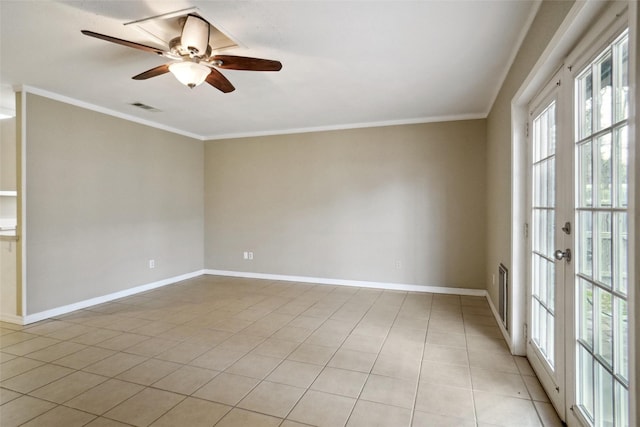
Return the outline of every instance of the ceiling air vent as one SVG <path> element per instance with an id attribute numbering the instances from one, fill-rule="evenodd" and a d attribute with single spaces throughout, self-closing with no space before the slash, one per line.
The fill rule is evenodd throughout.
<path id="1" fill-rule="evenodd" d="M 130 105 L 146 110 L 152 112 L 160 112 L 162 111 L 154 107 L 138 102 L 133 102 L 135 103 L 131 103 Z"/>

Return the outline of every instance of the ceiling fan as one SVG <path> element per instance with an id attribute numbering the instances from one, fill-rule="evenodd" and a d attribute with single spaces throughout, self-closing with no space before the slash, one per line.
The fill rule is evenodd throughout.
<path id="1" fill-rule="evenodd" d="M 132 77 L 135 80 L 144 80 L 170 72 L 182 83 L 191 88 L 206 82 L 224 93 L 232 92 L 236 89 L 227 78 L 215 68 L 235 70 L 264 71 L 279 71 L 282 67 L 280 61 L 239 56 L 211 54 L 213 50 L 209 44 L 210 30 L 210 24 L 200 16 L 189 14 L 185 18 L 180 37 L 173 38 L 169 43 L 169 50 L 163 50 L 153 47 L 86 30 L 80 31 L 85 35 L 159 55 L 172 60 L 172 62 L 158 66 Z"/>

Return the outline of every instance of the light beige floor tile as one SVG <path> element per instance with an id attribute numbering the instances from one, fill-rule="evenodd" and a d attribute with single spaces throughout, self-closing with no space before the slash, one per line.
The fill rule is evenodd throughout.
<path id="1" fill-rule="evenodd" d="M 385 340 L 386 336 L 377 337 L 360 335 L 350 334 L 347 338 L 342 345 L 341 348 L 346 349 L 375 353 L 379 352 L 381 350 Z"/>
<path id="2" fill-rule="evenodd" d="M 500 329 L 497 325 L 482 325 L 476 324 L 472 322 L 465 322 L 465 334 L 470 335 L 479 335 L 484 337 L 493 338 L 503 339 L 502 333 Z"/>
<path id="3" fill-rule="evenodd" d="M 103 327 L 109 329 L 128 332 L 132 330 L 140 327 L 151 322 L 150 320 L 146 320 L 138 318 L 131 318 L 123 316 L 114 316 L 117 318 L 105 324 Z"/>
<path id="4" fill-rule="evenodd" d="M 165 377 L 154 383 L 153 387 L 182 394 L 189 395 L 193 393 L 212 379 L 220 372 L 189 366 L 183 366 Z"/>
<path id="5" fill-rule="evenodd" d="M 304 393 L 304 389 L 287 385 L 263 381 L 246 396 L 237 406 L 241 408 L 258 412 L 282 418 L 286 416 Z"/>
<path id="6" fill-rule="evenodd" d="M 111 379 L 79 395 L 73 399 L 65 403 L 65 405 L 71 407 L 85 411 L 93 414 L 100 415 L 141 391 L 144 387 L 139 385 L 113 379 Z"/>
<path id="7" fill-rule="evenodd" d="M 434 319 L 433 311 L 429 321 L 429 331 L 437 332 L 441 333 L 464 334 L 464 323 L 460 320 L 442 320 Z"/>
<path id="8" fill-rule="evenodd" d="M 14 345 L 21 342 L 27 341 L 33 339 L 37 337 L 37 335 L 19 331 L 17 332 L 12 332 L 0 335 L 0 347 L 5 348 Z"/>
<path id="9" fill-rule="evenodd" d="M 209 327 L 211 329 L 219 330 L 227 332 L 236 333 L 241 331 L 249 326 L 253 323 L 252 321 L 234 318 L 229 318 L 231 319 L 226 319 L 221 321 L 214 324 Z"/>
<path id="10" fill-rule="evenodd" d="M 115 354 L 99 361 L 84 368 L 85 371 L 108 377 L 113 377 L 147 360 L 146 357 L 125 353 L 115 353 Z"/>
<path id="11" fill-rule="evenodd" d="M 412 427 L 476 427 L 476 422 L 472 419 L 465 419 L 440 415 L 432 413 L 428 413 L 416 410 L 414 414 Z"/>
<path id="12" fill-rule="evenodd" d="M 67 341 L 65 341 L 53 345 L 44 349 L 35 352 L 29 353 L 28 357 L 34 359 L 39 360 L 45 362 L 50 362 L 85 349 L 87 347 L 84 345 Z"/>
<path id="13" fill-rule="evenodd" d="M 85 426 L 86 427 L 129 427 L 129 425 L 121 423 L 120 422 L 101 417 L 99 417 L 94 420 Z"/>
<path id="14" fill-rule="evenodd" d="M 478 422 L 499 426 L 510 427 L 537 427 L 542 426 L 540 422 L 532 401 L 518 398 L 480 391 L 474 391 L 474 398 Z"/>
<path id="15" fill-rule="evenodd" d="M 192 396 L 234 406 L 250 392 L 259 382 L 257 379 L 225 373 L 221 373 L 195 392 Z"/>
<path id="16" fill-rule="evenodd" d="M 403 379 L 380 376 L 371 374 L 365 385 L 360 398 L 366 400 L 406 408 L 412 408 L 415 396 L 416 388 L 416 381 L 408 381 Z"/>
<path id="17" fill-rule="evenodd" d="M 12 391 L 4 388 L 0 388 L 0 405 L 2 405 L 21 396 L 22 396 L 22 394 L 17 392 Z"/>
<path id="18" fill-rule="evenodd" d="M 10 360 L 17 358 L 18 356 L 5 353 L 0 351 L 0 364 L 1 364 Z"/>
<path id="19" fill-rule="evenodd" d="M 182 366 L 182 365 L 172 362 L 154 359 L 149 359 L 118 375 L 117 378 L 123 380 L 148 386 L 168 375 Z"/>
<path id="20" fill-rule="evenodd" d="M 424 344 L 422 341 L 418 342 L 404 339 L 395 339 L 388 338 L 381 350 L 380 354 L 383 354 L 395 357 L 404 357 L 418 359 L 424 354 Z"/>
<path id="21" fill-rule="evenodd" d="M 475 426 L 474 396 L 479 426 L 513 425 L 513 420 L 536 424 L 540 418 L 553 427 L 559 422 L 526 359 L 511 356 L 484 298 L 393 292 L 369 289 L 202 276 L 196 279 L 81 311 L 14 331 L 0 326 L 0 381 L 29 388 L 42 381 L 48 382 L 26 396 L 0 387 L 0 402 L 16 407 L 27 398 L 37 397 L 66 405 L 47 412 L 53 405 L 31 414 L 20 423 L 42 416 L 33 422 L 53 426 L 67 415 L 66 425 L 75 425 L 74 415 L 82 414 L 81 421 L 109 411 L 138 424 L 173 425 L 199 425 L 200 420 L 221 425 L 300 427 L 306 425 L 343 425 L 345 420 L 335 413 L 332 401 L 353 401 L 360 394 L 347 425 L 408 426 L 407 417 L 415 401 L 414 426 Z M 83 370 L 58 379 L 36 374 L 57 371 L 60 366 Z M 125 424 L 100 416 L 87 424 L 91 427 L 119 427 Z M 126 377 L 126 382 L 106 378 L 101 375 Z M 152 384 L 150 390 L 132 382 Z M 151 395 L 170 396 L 165 402 Z M 47 366 L 33 359 L 54 362 Z M 237 404 L 250 409 L 228 408 Z M 421 365 L 420 384 L 416 383 Z M 152 407 L 159 400 L 162 408 Z"/>
<path id="22" fill-rule="evenodd" d="M 509 349 L 504 339 L 501 337 L 496 338 L 477 335 L 467 335 L 467 346 L 469 350 L 478 351 L 488 351 L 492 352 L 510 354 Z"/>
<path id="23" fill-rule="evenodd" d="M 139 355 L 151 357 L 158 355 L 179 344 L 179 342 L 160 338 L 151 338 L 142 342 L 126 349 L 127 352 Z"/>
<path id="24" fill-rule="evenodd" d="M 1 382 L 0 385 L 5 388 L 22 393 L 27 393 L 63 377 L 73 372 L 71 369 L 55 365 L 45 364 L 34 369 Z"/>
<path id="25" fill-rule="evenodd" d="M 181 343 L 155 356 L 155 358 L 185 364 L 189 363 L 198 357 L 211 350 L 212 346 L 208 344 L 188 342 L 181 342 Z"/>
<path id="26" fill-rule="evenodd" d="M 3 405 L 0 411 L 0 425 L 3 427 L 11 427 L 18 426 L 48 411 L 56 406 L 55 404 L 28 396 L 22 396 Z"/>
<path id="27" fill-rule="evenodd" d="M 280 427 L 314 427 L 310 425 L 289 420 L 284 420 L 282 424 L 280 424 Z"/>
<path id="28" fill-rule="evenodd" d="M 335 353 L 336 349 L 332 347 L 325 347 L 306 343 L 302 343 L 295 351 L 288 356 L 288 359 L 296 361 L 321 365 L 325 366 Z"/>
<path id="29" fill-rule="evenodd" d="M 243 409 L 233 408 L 215 427 L 276 427 L 280 425 L 282 419 L 244 410 Z"/>
<path id="30" fill-rule="evenodd" d="M 393 354 L 381 353 L 377 359 L 372 369 L 371 373 L 378 375 L 388 376 L 410 380 L 415 380 L 419 377 L 421 362 L 421 355 L 416 356 L 412 354 Z"/>
<path id="31" fill-rule="evenodd" d="M 150 337 L 142 335 L 130 333 L 124 333 L 96 344 L 99 347 L 117 351 L 122 351 L 141 343 L 150 339 Z"/>
<path id="32" fill-rule="evenodd" d="M 424 318 L 418 318 L 406 315 L 406 316 L 401 314 L 394 322 L 393 326 L 396 327 L 412 329 L 422 331 L 420 332 L 425 333 L 428 327 L 428 315 Z M 427 311 L 428 309 L 424 310 Z"/>
<path id="33" fill-rule="evenodd" d="M 374 325 L 360 324 L 355 327 L 351 333 L 354 335 L 360 335 L 378 338 L 384 340 L 389 333 L 390 332 L 390 328 Z"/>
<path id="34" fill-rule="evenodd" d="M 493 370 L 510 373 L 519 374 L 518 368 L 514 361 L 514 357 L 507 353 L 499 352 L 499 353 L 487 351 L 469 350 L 469 360 L 470 366 L 484 369 Z"/>
<path id="35" fill-rule="evenodd" d="M 228 338 L 223 342 L 215 348 L 236 351 L 240 351 L 244 353 L 248 353 L 249 352 L 258 346 L 263 343 L 266 338 L 260 335 L 254 335 L 242 332 L 242 333 L 235 334 Z"/>
<path id="36" fill-rule="evenodd" d="M 314 390 L 355 398 L 359 396 L 368 377 L 368 374 L 359 372 L 340 369 L 336 368 L 326 367 L 314 382 L 310 388 Z"/>
<path id="37" fill-rule="evenodd" d="M 463 334 L 443 333 L 430 330 L 427 334 L 426 341 L 427 344 L 431 344 L 447 346 L 452 347 L 463 348 L 467 349 L 467 344 L 465 335 Z"/>
<path id="38" fill-rule="evenodd" d="M 21 374 L 36 368 L 43 365 L 43 362 L 33 360 L 28 358 L 21 357 L 17 357 L 13 359 L 3 363 L 0 367 L 0 381 L 3 381 Z"/>
<path id="39" fill-rule="evenodd" d="M 306 340 L 314 331 L 313 329 L 296 327 L 294 326 L 286 326 L 283 327 L 273 334 L 273 338 L 278 339 L 296 342 L 300 343 Z"/>
<path id="40" fill-rule="evenodd" d="M 162 416 L 152 424 L 152 427 L 175 427 L 179 426 L 200 427 L 209 427 L 215 424 L 226 414 L 232 409 L 232 407 L 204 400 L 196 399 L 188 397 Z"/>
<path id="41" fill-rule="evenodd" d="M 156 321 L 134 329 L 130 332 L 142 335 L 151 336 L 157 336 L 167 331 L 176 327 L 176 324 L 165 321 Z"/>
<path id="42" fill-rule="evenodd" d="M 256 347 L 251 353 L 269 357 L 281 358 L 285 358 L 299 346 L 298 342 L 283 340 L 271 337 L 266 340 Z"/>
<path id="43" fill-rule="evenodd" d="M 185 325 L 178 325 L 173 328 L 161 333 L 156 336 L 158 338 L 171 340 L 178 341 L 183 341 L 188 339 L 198 333 L 201 329 L 197 327 Z"/>
<path id="44" fill-rule="evenodd" d="M 281 363 L 283 359 L 251 354 L 246 355 L 225 370 L 225 372 L 261 379 L 263 379 Z"/>
<path id="45" fill-rule="evenodd" d="M 96 347 L 88 347 L 84 349 L 72 354 L 59 359 L 55 361 L 55 364 L 75 369 L 81 369 L 115 354 L 113 350 L 104 349 Z"/>
<path id="46" fill-rule="evenodd" d="M 86 372 L 76 371 L 51 383 L 31 392 L 29 395 L 53 402 L 61 404 L 98 385 L 108 380 L 108 378 Z"/>
<path id="47" fill-rule="evenodd" d="M 339 427 L 345 425 L 355 403 L 355 399 L 324 393 L 318 391 L 308 390 L 293 409 L 288 417 L 289 419 L 321 427 Z"/>
<path id="48" fill-rule="evenodd" d="M 521 375 L 526 376 L 535 376 L 535 374 L 529 362 L 526 357 L 518 356 L 514 356 L 514 360 L 518 368 Z"/>
<path id="49" fill-rule="evenodd" d="M 188 364 L 195 366 L 213 370 L 223 371 L 229 367 L 247 353 L 243 350 L 238 350 L 226 349 L 219 347 L 215 347 L 193 360 Z"/>
<path id="50" fill-rule="evenodd" d="M 473 323 L 478 325 L 497 326 L 496 319 L 492 316 L 472 314 L 463 314 L 463 316 L 465 323 Z"/>
<path id="51" fill-rule="evenodd" d="M 221 343 L 233 335 L 232 333 L 228 332 L 220 331 L 204 328 L 199 327 L 189 336 L 184 339 L 184 343 L 191 343 L 208 345 L 210 349 L 211 348 Z"/>
<path id="52" fill-rule="evenodd" d="M 523 380 L 529 393 L 533 401 L 548 402 L 550 401 L 547 395 L 537 377 L 533 376 L 522 376 L 522 380 Z"/>
<path id="53" fill-rule="evenodd" d="M 471 389 L 472 386 L 470 369 L 466 366 L 445 364 L 428 361 L 425 361 L 422 366 L 422 370 L 420 376 L 420 381 L 434 384 L 447 385 L 455 387 L 466 388 Z"/>
<path id="54" fill-rule="evenodd" d="M 464 418 L 473 420 L 475 416 L 474 411 L 474 405 L 472 391 L 468 389 L 421 382 L 419 385 L 418 392 L 416 399 L 415 409 L 421 411 L 432 413 L 445 416 Z"/>
<path id="55" fill-rule="evenodd" d="M 337 351 L 328 364 L 327 366 L 368 373 L 370 372 L 377 358 L 377 354 L 345 349 L 342 348 Z"/>
<path id="56" fill-rule="evenodd" d="M 398 427 L 409 427 L 411 420 L 411 411 L 408 409 L 362 400 L 358 400 L 346 426 L 349 427 L 387 427 L 391 426 Z"/>
<path id="57" fill-rule="evenodd" d="M 38 336 L 34 338 L 29 340 L 19 342 L 19 343 L 5 347 L 3 345 L 3 351 L 7 353 L 19 356 L 23 356 L 28 354 L 45 348 L 61 342 L 60 340 L 56 340 L 51 338 Z"/>
<path id="58" fill-rule="evenodd" d="M 346 333 L 319 332 L 318 332 L 317 330 L 309 336 L 305 341 L 306 344 L 315 345 L 320 346 L 337 348 L 343 344 L 347 338 L 348 334 Z"/>
<path id="59" fill-rule="evenodd" d="M 27 427 L 78 427 L 86 425 L 89 422 L 96 418 L 96 416 L 85 412 L 62 406 L 59 406 L 39 416 L 22 426 Z"/>
<path id="60" fill-rule="evenodd" d="M 423 360 L 429 361 L 467 366 L 469 366 L 469 358 L 467 350 L 459 348 L 430 344 L 426 344 L 424 349 Z"/>
<path id="61" fill-rule="evenodd" d="M 92 330 L 84 334 L 78 336 L 71 339 L 71 341 L 82 344 L 89 345 L 95 345 L 99 343 L 115 337 L 122 334 L 122 332 L 105 329 L 92 329 Z"/>
<path id="62" fill-rule="evenodd" d="M 267 377 L 269 381 L 298 387 L 307 388 L 310 386 L 323 369 L 322 366 L 307 363 L 285 360 Z"/>
<path id="63" fill-rule="evenodd" d="M 515 397 L 530 399 L 527 389 L 520 375 L 503 372 L 482 369 L 473 367 L 471 370 L 473 389 L 483 391 Z"/>
<path id="64" fill-rule="evenodd" d="M 147 426 L 182 401 L 185 397 L 181 395 L 157 389 L 148 388 L 135 395 L 107 412 L 104 416 L 119 421 L 137 426 Z"/>
<path id="65" fill-rule="evenodd" d="M 536 401 L 534 405 L 538 413 L 544 427 L 562 427 L 564 425 L 558 416 L 553 406 L 549 403 Z"/>
<path id="66" fill-rule="evenodd" d="M 298 327 L 314 330 L 316 329 L 325 321 L 321 318 L 310 316 L 300 315 L 291 321 L 287 326 Z"/>

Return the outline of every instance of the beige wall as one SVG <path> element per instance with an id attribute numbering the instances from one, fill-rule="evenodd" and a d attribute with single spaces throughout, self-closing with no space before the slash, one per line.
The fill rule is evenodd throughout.
<path id="1" fill-rule="evenodd" d="M 6 119 L 0 120 L 0 190 L 16 190 L 16 139 L 15 118 Z"/>
<path id="2" fill-rule="evenodd" d="M 27 315 L 202 269 L 203 263 L 203 143 L 198 141 L 34 95 L 28 94 L 26 109 L 26 207 Z M 148 269 L 149 259 L 155 259 L 156 269 Z"/>
<path id="3" fill-rule="evenodd" d="M 497 284 L 492 284 L 492 275 L 498 276 L 498 267 L 501 262 L 511 270 L 511 208 L 512 204 L 511 193 L 511 166 L 512 162 L 511 137 L 511 101 L 556 31 L 573 5 L 573 1 L 543 1 L 512 65 L 487 119 L 487 221 L 486 225 L 488 240 L 486 274 L 485 283 L 490 296 L 497 308 Z"/>
<path id="4" fill-rule="evenodd" d="M 436 286 L 484 288 L 486 239 L 485 230 L 486 199 L 485 176 L 485 120 L 476 120 L 309 133 L 215 141 L 205 143 L 205 268 L 212 269 Z M 254 261 L 243 261 L 243 251 L 254 251 Z"/>

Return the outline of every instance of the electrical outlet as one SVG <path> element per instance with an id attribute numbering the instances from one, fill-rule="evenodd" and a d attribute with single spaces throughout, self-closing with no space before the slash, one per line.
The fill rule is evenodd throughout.
<path id="1" fill-rule="evenodd" d="M 495 286 L 496 282 L 495 274 L 492 274 L 492 285 Z"/>
<path id="2" fill-rule="evenodd" d="M 248 260 L 249 258 L 249 252 L 245 251 L 243 254 L 243 258 L 244 260 Z"/>
<path id="3" fill-rule="evenodd" d="M 402 269 L 402 262 L 399 260 L 398 259 L 395 263 L 395 268 L 398 270 Z"/>
<path id="4" fill-rule="evenodd" d="M 253 254 L 254 256 L 253 252 L 248 252 L 248 258 L 249 260 L 253 260 Z"/>
<path id="5" fill-rule="evenodd" d="M 155 267 L 155 260 L 151 259 L 148 263 L 149 269 L 154 269 Z"/>

